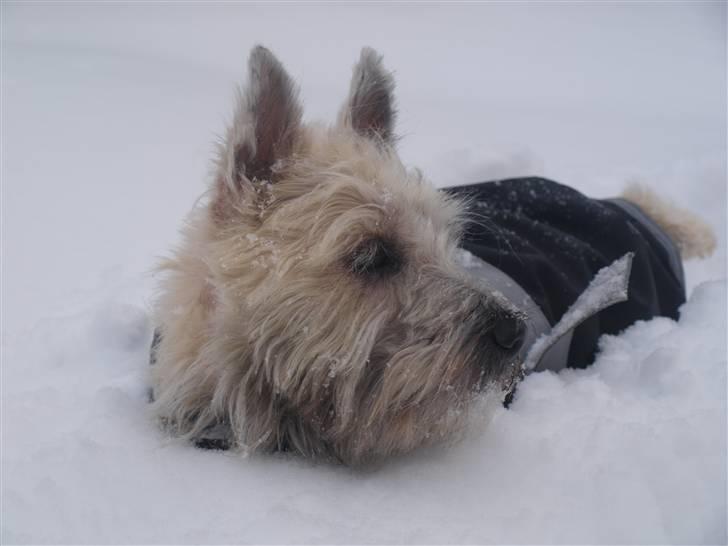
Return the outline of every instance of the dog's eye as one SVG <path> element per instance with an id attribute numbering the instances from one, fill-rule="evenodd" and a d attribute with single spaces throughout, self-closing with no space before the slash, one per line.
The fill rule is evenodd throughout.
<path id="1" fill-rule="evenodd" d="M 350 257 L 350 269 L 354 274 L 362 276 L 381 276 L 388 275 L 398 272 L 401 266 L 401 257 L 393 244 L 388 241 L 379 238 L 375 238 L 366 241 L 355 250 Z"/>

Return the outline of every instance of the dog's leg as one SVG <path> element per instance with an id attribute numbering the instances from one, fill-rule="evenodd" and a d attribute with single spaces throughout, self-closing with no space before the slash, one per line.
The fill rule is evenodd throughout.
<path id="1" fill-rule="evenodd" d="M 149 363 L 150 365 L 154 365 L 157 360 L 157 350 L 162 338 L 159 328 L 155 328 L 150 348 Z M 154 389 L 151 387 L 149 387 L 148 392 L 148 400 L 150 404 L 155 401 Z"/>

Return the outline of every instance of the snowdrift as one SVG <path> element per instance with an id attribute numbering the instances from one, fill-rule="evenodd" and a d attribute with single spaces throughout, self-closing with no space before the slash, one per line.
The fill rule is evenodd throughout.
<path id="1" fill-rule="evenodd" d="M 602 338 L 600 356 L 589 370 L 531 374 L 521 385 L 510 409 L 499 409 L 489 425 L 472 429 L 462 443 L 423 451 L 361 472 L 312 463 L 288 455 L 242 458 L 232 453 L 202 451 L 164 436 L 147 415 L 147 360 L 152 328 L 144 309 L 122 300 L 100 302 L 74 315 L 45 321 L 7 346 L 3 380 L 14 387 L 4 401 L 3 543 L 359 543 L 382 542 L 433 543 L 716 543 L 725 539 L 726 365 L 725 282 L 712 282 L 696 288 L 677 322 L 662 318 L 635 324 L 619 336 Z"/>

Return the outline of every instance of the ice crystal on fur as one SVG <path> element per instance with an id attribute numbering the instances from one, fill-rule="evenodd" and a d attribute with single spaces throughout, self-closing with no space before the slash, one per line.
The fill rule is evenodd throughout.
<path id="1" fill-rule="evenodd" d="M 394 147 L 393 81 L 376 53 L 366 48 L 354 70 L 350 94 L 335 125 L 303 124 L 296 86 L 270 51 L 258 46 L 251 54 L 247 87 L 240 93 L 234 117 L 221 148 L 209 198 L 189 218 L 181 248 L 165 265 L 167 273 L 158 303 L 156 318 L 161 336 L 153 369 L 155 409 L 161 421 L 175 434 L 199 440 L 221 432 L 230 446 L 249 451 L 292 450 L 308 456 L 331 458 L 354 464 L 410 450 L 421 445 L 455 437 L 465 421 L 472 400 L 483 392 L 498 389 L 512 369 L 514 355 L 495 347 L 489 333 L 498 317 L 509 313 L 494 296 L 471 284 L 455 258 L 462 219 L 462 205 L 435 190 L 418 172 L 403 166 Z"/>

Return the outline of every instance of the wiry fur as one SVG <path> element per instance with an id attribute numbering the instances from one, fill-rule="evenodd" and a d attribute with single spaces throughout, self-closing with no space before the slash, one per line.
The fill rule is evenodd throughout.
<path id="1" fill-rule="evenodd" d="M 360 134 L 372 138 L 378 138 L 387 143 L 391 143 L 394 139 L 394 127 L 396 116 L 396 112 L 393 100 L 394 82 L 392 74 L 385 69 L 382 62 L 382 57 L 370 48 L 363 48 L 359 62 L 355 67 L 350 88 L 349 96 L 339 115 L 339 125 L 350 127 Z"/>
<path id="2" fill-rule="evenodd" d="M 394 148 L 394 81 L 376 52 L 366 48 L 354 70 L 350 93 L 334 126 L 304 125 L 296 86 L 275 57 L 261 46 L 251 52 L 247 87 L 240 91 L 233 120 L 220 147 L 211 189 L 189 217 L 179 250 L 162 265 L 166 274 L 156 309 L 159 338 L 153 370 L 154 412 L 172 433 L 191 439 L 205 438 L 214 427 L 237 449 L 248 451 L 285 450 L 357 464 L 451 437 L 461 429 L 473 401 L 482 392 L 503 393 L 519 370 L 514 354 L 493 343 L 493 325 L 516 312 L 503 301 L 465 276 L 455 259 L 464 207 L 424 181 L 419 172 L 404 168 Z M 632 187 L 624 195 L 659 223 L 676 242 L 685 257 L 707 255 L 716 244 L 709 230 L 695 217 L 668 204 L 644 188 Z"/>
<path id="3" fill-rule="evenodd" d="M 715 235 L 709 226 L 694 214 L 669 202 L 644 185 L 634 183 L 627 186 L 622 195 L 625 199 L 637 205 L 667 233 L 675 243 L 678 248 L 683 259 L 708 257 L 713 253 L 716 243 Z"/>
<path id="4" fill-rule="evenodd" d="M 475 393 L 490 389 L 500 393 L 515 372 L 513 356 L 493 346 L 488 333 L 497 319 L 512 312 L 496 297 L 471 284 L 454 261 L 463 208 L 423 181 L 419 173 L 405 169 L 392 145 L 394 114 L 391 79 L 375 52 L 366 49 L 354 72 L 351 92 L 337 124 L 330 127 L 303 124 L 295 86 L 272 54 L 260 46 L 251 53 L 248 87 L 240 96 L 233 121 L 222 144 L 210 196 L 193 212 L 185 229 L 182 247 L 163 265 L 167 273 L 155 316 L 161 336 L 153 369 L 155 412 L 173 433 L 195 439 L 216 425 L 223 426 L 233 446 L 247 451 L 289 449 L 306 455 L 330 457 L 353 464 L 401 452 L 451 436 L 461 427 Z"/>

